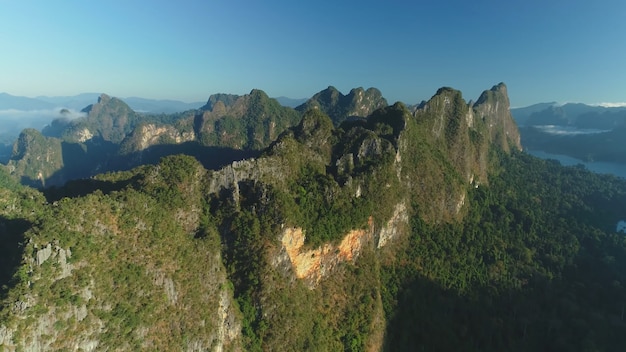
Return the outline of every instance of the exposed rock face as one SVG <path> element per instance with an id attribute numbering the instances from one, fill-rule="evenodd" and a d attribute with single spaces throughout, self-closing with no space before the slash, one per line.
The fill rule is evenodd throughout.
<path id="1" fill-rule="evenodd" d="M 219 94 L 214 94 L 210 96 L 206 104 L 200 108 L 200 110 L 209 111 L 213 111 L 217 112 L 233 105 L 241 96 L 232 94 L 217 93 Z"/>
<path id="2" fill-rule="evenodd" d="M 94 136 L 89 129 L 85 128 L 80 131 L 77 132 L 77 138 L 78 142 L 82 143 L 87 141 L 91 139 Z"/>
<path id="3" fill-rule="evenodd" d="M 379 249 L 383 247 L 391 241 L 402 234 L 409 222 L 409 216 L 407 207 L 405 203 L 398 203 L 395 208 L 392 218 L 388 220 L 386 224 L 381 228 L 378 234 L 377 247 Z"/>
<path id="4" fill-rule="evenodd" d="M 286 228 L 280 236 L 280 241 L 289 258 L 295 274 L 296 278 L 307 280 L 311 288 L 315 287 L 321 279 L 330 274 L 332 270 L 338 263 L 356 260 L 365 244 L 372 239 L 373 233 L 373 223 L 370 218 L 370 229 L 353 230 L 348 232 L 338 245 L 326 244 L 314 249 L 304 250 L 305 234 L 301 228 Z"/>
<path id="5" fill-rule="evenodd" d="M 153 146 L 162 145 L 177 144 L 194 141 L 196 137 L 193 131 L 181 131 L 170 125 L 141 124 L 122 142 L 120 149 L 122 154 L 138 153 L 147 149 Z"/>
<path id="6" fill-rule="evenodd" d="M 487 124 L 491 142 L 508 152 L 510 148 L 522 149 L 519 131 L 510 112 L 510 104 L 507 91 L 507 87 L 504 83 L 500 83 L 489 90 L 483 92 L 473 107 L 475 117 L 483 120 Z"/>
<path id="7" fill-rule="evenodd" d="M 334 87 L 330 86 L 316 94 L 306 102 L 295 109 L 304 112 L 310 109 L 318 109 L 329 116 L 335 125 L 338 125 L 345 120 L 351 117 L 367 117 L 377 109 L 387 106 L 387 102 L 378 89 L 374 88 L 369 88 L 365 91 L 362 87 L 352 89 L 348 95 L 344 95 Z"/>
<path id="8" fill-rule="evenodd" d="M 432 208 L 422 210 L 425 217 L 437 221 L 448 219 L 459 219 L 462 215 L 462 210 L 466 194 L 467 184 L 479 184 L 488 182 L 489 162 L 489 150 L 494 147 L 499 148 L 507 152 L 511 149 L 521 149 L 519 133 L 509 111 L 509 102 L 505 85 L 501 83 L 484 92 L 475 104 L 467 104 L 459 91 L 451 88 L 442 88 L 427 102 L 421 104 L 413 113 L 415 121 L 403 134 L 400 141 L 403 168 L 413 168 L 408 173 L 419 176 L 422 181 L 406 180 L 413 187 L 418 186 L 413 190 L 430 196 L 420 196 L 425 203 L 429 197 Z M 410 149 L 422 151 L 418 154 L 411 154 Z M 426 159 L 419 155 L 430 155 Z M 420 164 L 428 166 L 414 168 Z"/>

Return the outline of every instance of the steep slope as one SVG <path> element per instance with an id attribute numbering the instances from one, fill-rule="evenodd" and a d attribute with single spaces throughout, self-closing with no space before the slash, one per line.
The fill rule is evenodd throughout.
<path id="1" fill-rule="evenodd" d="M 20 136 L 14 146 L 10 161 L 8 163 L 12 176 L 26 185 L 40 188 L 63 185 L 68 180 L 92 176 L 98 172 L 106 171 L 108 161 L 117 151 L 117 146 L 136 125 L 141 118 L 124 103 L 118 99 L 102 94 L 97 103 L 89 106 L 82 111 L 88 115 L 72 119 L 64 117 L 55 120 L 41 132 L 31 129 L 25 130 Z"/>
<path id="2" fill-rule="evenodd" d="M 407 174 L 420 181 L 407 180 L 420 204 L 429 204 L 429 207 L 420 208 L 420 215 L 426 219 L 444 221 L 454 218 L 458 219 L 463 215 L 461 211 L 465 202 L 467 185 L 477 186 L 488 182 L 488 174 L 492 167 L 493 149 L 500 149 L 507 152 L 513 149 L 521 150 L 519 133 L 509 111 L 509 102 L 505 85 L 501 83 L 490 90 L 483 92 L 475 104 L 471 105 L 465 102 L 460 92 L 451 88 L 441 88 L 429 101 L 422 104 L 414 113 L 413 127 L 409 129 L 403 142 L 406 150 L 403 154 L 406 161 Z"/>
<path id="3" fill-rule="evenodd" d="M 455 89 L 442 89 L 415 115 L 400 103 L 374 111 L 368 118 L 346 121 L 337 129 L 323 111 L 310 109 L 296 126 L 281 134 L 258 158 L 239 161 L 221 169 L 207 172 L 195 159 L 183 156 L 169 157 L 154 165 L 71 184 L 58 191 L 75 196 L 36 208 L 37 219 L 25 234 L 25 253 L 4 299 L 0 319 L 0 344 L 12 349 L 121 349 L 196 350 L 213 349 L 278 350 L 380 350 L 383 345 L 387 314 L 383 297 L 387 297 L 380 260 L 392 255 L 411 232 L 411 218 L 422 217 L 433 224 L 461 219 L 467 210 L 464 200 L 475 182 L 486 182 L 493 160 L 501 150 L 500 137 L 509 122 L 501 85 L 474 111 Z M 249 97 L 233 101 L 237 111 L 246 111 L 255 106 L 248 101 L 264 97 L 255 91 Z M 220 104 L 219 100 L 201 120 L 206 126 Z M 507 134 L 512 147 L 519 137 Z"/>
<path id="4" fill-rule="evenodd" d="M 20 135 L 13 147 L 11 158 L 7 164 L 10 174 L 16 179 L 26 185 L 34 187 L 44 187 L 48 184 L 55 184 L 57 176 L 56 172 L 60 170 L 63 166 L 63 157 L 61 141 L 55 138 L 47 137 L 43 136 L 39 131 L 32 129 L 25 129 Z"/>
<path id="5" fill-rule="evenodd" d="M 317 93 L 311 98 L 301 105 L 295 108 L 300 112 L 304 112 L 310 109 L 318 109 L 329 116 L 335 125 L 338 125 L 345 120 L 351 117 L 367 117 L 375 110 L 387 106 L 387 102 L 384 98 L 379 90 L 375 88 L 369 88 L 365 91 L 362 87 L 352 89 L 348 95 L 344 95 L 334 87 L 330 86 L 328 88 Z"/>
<path id="6" fill-rule="evenodd" d="M 101 179 L 97 182 L 121 188 L 105 195 L 100 190 L 75 199 L 67 199 L 52 206 L 39 208 L 39 223 L 26 233 L 25 256 L 15 276 L 15 285 L 8 295 L 13 304 L 3 306 L 0 331 L 0 345 L 28 350 L 73 349 L 145 349 L 168 350 L 183 348 L 188 350 L 237 349 L 240 324 L 220 257 L 219 237 L 216 230 L 204 220 L 201 191 L 206 172 L 195 160 L 188 157 L 166 160 L 157 167 L 148 167 L 127 175 L 117 175 L 115 180 Z"/>

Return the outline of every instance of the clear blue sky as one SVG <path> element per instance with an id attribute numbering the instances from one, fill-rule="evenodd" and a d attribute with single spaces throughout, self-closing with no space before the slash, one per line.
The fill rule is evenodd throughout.
<path id="1" fill-rule="evenodd" d="M 121 97 L 171 98 L 186 101 L 202 101 L 217 92 L 244 94 L 257 87 L 272 96 L 308 97 L 332 84 L 346 94 L 353 87 L 377 87 L 390 102 L 399 101 L 414 103 L 430 98 L 440 86 L 449 86 L 462 90 L 466 100 L 477 98 L 481 91 L 501 81 L 507 83 L 512 106 L 523 106 L 546 101 L 597 103 L 626 101 L 626 1 L 497 0 L 397 1 L 319 1 L 159 0 L 92 1 L 88 0 L 0 0 L 0 91 L 15 95 L 72 95 L 85 92 L 102 92 Z"/>

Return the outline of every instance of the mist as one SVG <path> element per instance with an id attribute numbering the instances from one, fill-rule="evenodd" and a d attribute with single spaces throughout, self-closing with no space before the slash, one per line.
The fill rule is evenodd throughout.
<path id="1" fill-rule="evenodd" d="M 33 110 L 20 110 L 12 109 L 0 110 L 0 144 L 12 144 L 17 138 L 22 130 L 29 128 L 33 128 L 41 131 L 47 125 L 57 118 L 74 119 L 86 116 L 86 113 L 80 112 L 72 109 L 60 108 L 55 109 Z"/>

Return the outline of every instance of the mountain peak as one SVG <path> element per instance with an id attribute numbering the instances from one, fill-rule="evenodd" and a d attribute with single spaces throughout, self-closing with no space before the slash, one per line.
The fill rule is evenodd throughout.
<path id="1" fill-rule="evenodd" d="M 514 121 L 510 111 L 510 104 L 506 84 L 500 83 L 488 90 L 484 91 L 474 105 L 473 108 L 478 118 L 487 118 L 489 121 L 488 125 L 491 138 L 496 144 L 500 145 L 503 149 L 508 151 L 510 146 L 515 148 L 521 151 L 521 140 L 518 128 Z"/>
<path id="2" fill-rule="evenodd" d="M 330 117 L 334 124 L 338 125 L 345 120 L 351 117 L 367 117 L 376 109 L 387 106 L 387 102 L 378 89 L 374 88 L 369 88 L 365 90 L 361 87 L 351 89 L 348 95 L 344 95 L 333 86 L 329 87 L 317 93 L 303 104 L 295 108 L 301 112 L 311 109 L 319 109 Z"/>
<path id="3" fill-rule="evenodd" d="M 212 111 L 215 105 L 218 101 L 222 102 L 225 107 L 232 106 L 236 100 L 240 97 L 239 95 L 222 93 L 218 93 L 216 94 L 212 94 L 209 98 L 206 104 L 200 108 L 200 110 L 207 111 Z"/>
<path id="4" fill-rule="evenodd" d="M 112 99 L 111 98 L 108 94 L 102 93 L 99 97 L 97 102 L 100 103 L 105 104 Z"/>

